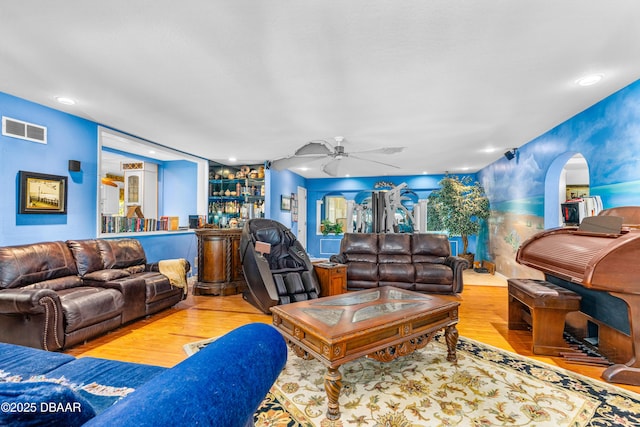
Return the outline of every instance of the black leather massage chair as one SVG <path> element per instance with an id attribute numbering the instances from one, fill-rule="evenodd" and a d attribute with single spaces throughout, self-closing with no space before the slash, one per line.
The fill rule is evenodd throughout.
<path id="1" fill-rule="evenodd" d="M 260 218 L 247 221 L 243 228 L 240 243 L 240 257 L 248 287 L 243 293 L 243 298 L 265 313 L 271 314 L 269 308 L 276 305 L 311 299 L 319 297 L 320 291 L 319 283 L 311 262 L 305 250 L 292 232 L 282 224 L 274 220 Z"/>

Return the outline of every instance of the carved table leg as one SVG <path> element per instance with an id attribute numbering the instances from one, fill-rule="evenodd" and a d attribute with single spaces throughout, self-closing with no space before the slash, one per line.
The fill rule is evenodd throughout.
<path id="1" fill-rule="evenodd" d="M 342 385 L 342 376 L 338 368 L 333 368 L 329 367 L 325 376 L 325 380 L 324 384 L 328 400 L 327 418 L 330 420 L 336 420 L 340 418 L 339 401 L 338 401 Z"/>
<path id="2" fill-rule="evenodd" d="M 457 362 L 456 347 L 459 335 L 456 327 L 454 323 L 454 325 L 450 325 L 445 328 L 445 338 L 447 345 L 447 349 L 448 353 L 447 356 L 447 360 L 451 362 Z"/>

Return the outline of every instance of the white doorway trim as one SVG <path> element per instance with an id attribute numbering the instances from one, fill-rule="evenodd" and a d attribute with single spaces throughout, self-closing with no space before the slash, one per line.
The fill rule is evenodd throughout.
<path id="1" fill-rule="evenodd" d="M 298 186 L 297 189 L 298 213 L 297 235 L 297 239 L 306 250 L 307 248 L 307 191 L 305 187 Z"/>

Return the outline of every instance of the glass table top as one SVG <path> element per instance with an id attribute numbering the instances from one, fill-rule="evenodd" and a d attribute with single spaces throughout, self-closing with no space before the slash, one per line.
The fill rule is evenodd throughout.
<path id="1" fill-rule="evenodd" d="M 344 306 L 356 305 L 381 299 L 382 291 L 378 290 L 377 291 L 368 293 L 360 293 L 346 294 L 340 298 L 336 298 L 326 301 L 321 300 L 313 304 L 319 306 L 337 306 L 341 305 Z M 388 291 L 386 297 L 387 299 L 402 300 L 428 300 L 430 299 L 427 295 L 411 294 L 393 289 Z"/>
<path id="2" fill-rule="evenodd" d="M 419 307 L 425 302 L 431 300 L 429 296 L 412 293 L 407 293 L 400 290 L 393 289 L 383 292 L 379 290 L 371 292 L 364 292 L 349 294 L 328 300 L 320 300 L 316 302 L 312 302 L 309 306 L 301 309 L 302 312 L 329 326 L 336 326 L 346 312 L 352 313 L 351 323 L 355 323 L 376 318 L 388 314 Z M 354 310 L 348 308 L 361 304 L 366 304 L 363 308 Z M 370 304 L 376 301 L 380 302 L 376 304 Z"/>

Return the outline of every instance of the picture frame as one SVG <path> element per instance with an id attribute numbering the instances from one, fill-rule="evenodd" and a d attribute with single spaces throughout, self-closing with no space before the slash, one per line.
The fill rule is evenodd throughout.
<path id="1" fill-rule="evenodd" d="M 67 214 L 67 201 L 68 179 L 66 176 L 62 176 L 23 171 L 19 171 L 19 214 Z"/>
<path id="2" fill-rule="evenodd" d="M 290 211 L 291 209 L 291 200 L 290 196 L 281 195 L 281 203 L 280 207 L 282 211 Z"/>
<path id="3" fill-rule="evenodd" d="M 295 193 L 291 193 L 291 221 L 293 222 L 297 222 L 298 220 L 298 204 L 297 197 Z"/>

